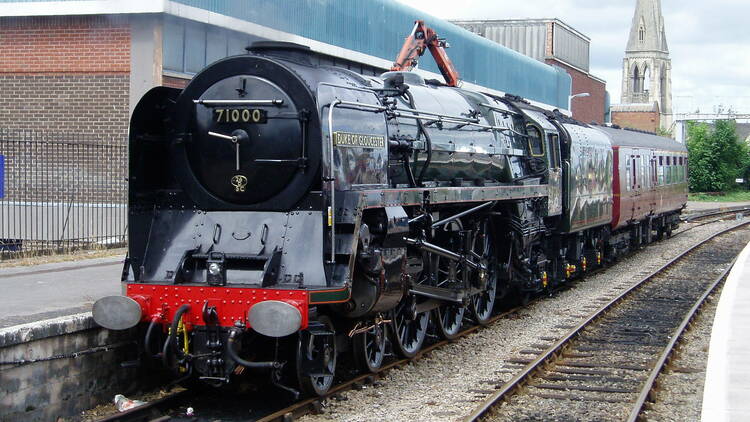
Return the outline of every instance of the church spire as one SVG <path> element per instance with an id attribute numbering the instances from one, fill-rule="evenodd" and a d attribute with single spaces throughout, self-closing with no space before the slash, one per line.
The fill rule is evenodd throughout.
<path id="1" fill-rule="evenodd" d="M 621 103 L 612 107 L 612 122 L 627 127 L 632 127 L 654 131 L 660 127 L 667 129 L 671 126 L 672 116 L 671 67 L 660 0 L 635 0 L 636 6 L 629 37 L 623 61 Z"/>
<path id="2" fill-rule="evenodd" d="M 630 34 L 626 50 L 626 52 L 653 51 L 668 53 L 668 49 L 660 0 L 637 0 L 637 3 L 631 26 Z"/>

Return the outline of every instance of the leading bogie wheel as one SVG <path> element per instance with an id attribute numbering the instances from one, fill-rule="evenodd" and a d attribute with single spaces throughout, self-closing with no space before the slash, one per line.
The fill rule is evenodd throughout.
<path id="1" fill-rule="evenodd" d="M 300 389 L 305 394 L 311 396 L 323 396 L 333 384 L 335 374 L 337 354 L 335 335 L 335 331 L 332 321 L 327 316 L 320 316 L 316 322 L 312 322 L 308 328 L 299 332 L 298 337 L 296 355 L 296 373 Z"/>

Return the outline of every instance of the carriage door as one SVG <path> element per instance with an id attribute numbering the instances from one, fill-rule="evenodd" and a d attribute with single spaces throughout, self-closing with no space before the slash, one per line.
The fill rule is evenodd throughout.
<path id="1" fill-rule="evenodd" d="M 644 171 L 642 163 L 643 161 L 639 150 L 634 149 L 630 157 L 631 163 L 631 189 L 633 201 L 632 203 L 633 211 L 633 218 L 641 214 L 642 200 L 642 195 L 643 191 L 642 187 L 644 183 Z"/>

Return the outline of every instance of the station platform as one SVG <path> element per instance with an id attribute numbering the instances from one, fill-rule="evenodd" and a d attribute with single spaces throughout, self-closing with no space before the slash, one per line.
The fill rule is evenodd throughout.
<path id="1" fill-rule="evenodd" d="M 76 261 L 7 268 L 0 269 L 0 329 L 90 311 L 93 302 L 104 296 L 119 294 L 121 290 L 120 280 L 124 257 L 114 257 L 86 259 Z"/>
<path id="2" fill-rule="evenodd" d="M 750 421 L 750 244 L 747 245 L 739 256 L 727 279 L 718 303 L 711 336 L 704 389 L 701 418 L 703 422 L 728 421 Z"/>
<path id="3" fill-rule="evenodd" d="M 137 368 L 122 368 L 121 362 L 133 360 L 133 344 L 138 335 L 138 329 L 111 331 L 98 327 L 91 315 L 91 308 L 94 301 L 103 296 L 121 293 L 120 281 L 124 255 L 120 256 L 5 268 L 0 269 L 0 421 L 57 421 L 80 415 L 81 411 L 112 400 L 114 394 L 127 394 L 135 389 L 142 378 Z"/>
<path id="4" fill-rule="evenodd" d="M 75 261 L 8 268 L 0 268 L 0 329 L 20 324 L 25 324 L 63 316 L 89 312 L 94 301 L 101 297 L 121 293 L 120 278 L 124 256 L 103 258 L 83 259 Z M 695 202 L 690 201 L 684 213 L 699 212 L 708 209 L 719 209 L 750 205 L 750 203 L 729 203 Z"/>

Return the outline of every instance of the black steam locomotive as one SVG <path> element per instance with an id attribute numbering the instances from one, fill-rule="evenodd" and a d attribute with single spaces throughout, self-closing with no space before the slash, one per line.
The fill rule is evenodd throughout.
<path id="1" fill-rule="evenodd" d="M 222 59 L 198 73 L 183 91 L 159 86 L 144 96 L 133 113 L 130 131 L 129 250 L 123 274 L 125 296 L 102 298 L 94 307 L 94 318 L 103 326 L 117 330 L 144 323 L 144 350 L 180 374 L 219 385 L 261 373 L 286 390 L 322 395 L 333 383 L 339 356 L 351 356 L 362 370 L 377 371 L 389 348 L 405 357 L 418 353 L 429 329 L 446 338 L 455 337 L 464 324 L 486 324 L 499 297 L 532 295 L 550 289 L 674 229 L 686 198 L 684 147 L 666 138 L 585 124 L 533 106 L 519 97 L 494 95 L 447 86 L 412 73 L 390 72 L 371 78 L 342 68 L 312 65 L 308 49 L 286 43 L 255 44 L 249 54 Z"/>

